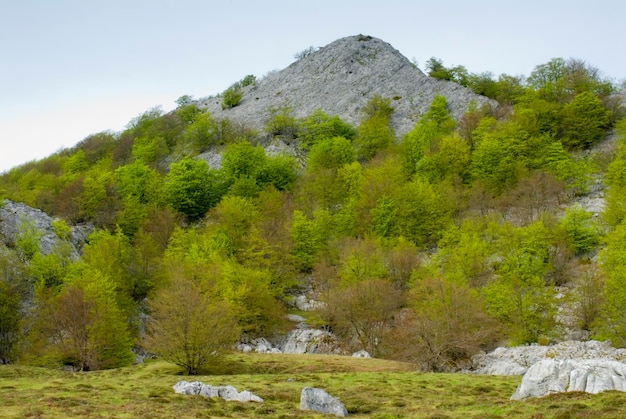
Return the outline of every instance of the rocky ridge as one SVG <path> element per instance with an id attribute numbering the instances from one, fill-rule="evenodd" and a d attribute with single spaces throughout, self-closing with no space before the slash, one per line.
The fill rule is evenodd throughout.
<path id="1" fill-rule="evenodd" d="M 254 85 L 244 88 L 244 95 L 239 105 L 229 109 L 222 109 L 220 96 L 199 100 L 197 104 L 219 119 L 226 118 L 243 123 L 255 129 L 262 130 L 273 109 L 288 107 L 296 118 L 306 117 L 319 108 L 330 115 L 338 115 L 347 122 L 356 126 L 362 118 L 361 109 L 375 94 L 390 99 L 395 110 L 391 118 L 391 125 L 399 136 L 408 132 L 427 109 L 436 95 L 442 95 L 446 97 L 451 114 L 458 120 L 473 101 L 477 106 L 488 105 L 495 107 L 497 103 L 455 83 L 428 77 L 391 45 L 375 37 L 359 35 L 339 39 L 296 61 L 283 70 L 272 72 L 262 78 Z"/>

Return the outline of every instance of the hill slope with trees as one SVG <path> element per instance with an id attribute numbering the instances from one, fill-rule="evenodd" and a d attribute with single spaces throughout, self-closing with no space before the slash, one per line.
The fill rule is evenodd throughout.
<path id="1" fill-rule="evenodd" d="M 155 353 L 196 373 L 239 340 L 285 333 L 290 326 L 286 318 L 293 295 L 306 291 L 322 303 L 308 321 L 333 332 L 345 351 L 364 349 L 375 356 L 413 362 L 426 370 L 452 370 L 463 367 L 472 355 L 500 344 L 548 343 L 572 336 L 607 340 L 624 347 L 624 291 L 626 188 L 624 173 L 626 123 L 617 85 L 602 78 L 599 70 L 579 60 L 558 58 L 537 66 L 528 77 L 470 73 L 461 66 L 448 68 L 434 57 L 427 63 L 428 77 L 383 41 L 361 35 L 336 41 L 325 48 L 305 50 L 290 67 L 261 79 L 249 75 L 216 97 L 198 100 L 183 95 L 172 113 L 151 109 L 131 121 L 123 132 L 93 134 L 72 148 L 15 168 L 0 176 L 1 197 L 42 210 L 54 217 L 59 245 L 44 252 L 37 246 L 38 232 L 27 219 L 0 247 L 0 361 L 93 370 L 132 363 L 132 351 Z M 64 240 L 77 224 L 93 230 L 77 257 L 68 252 Z M 591 193 L 601 194 L 604 210 L 591 212 L 579 203 Z M 206 324 L 220 333 L 203 333 Z M 219 165 L 205 156 L 219 156 Z"/>

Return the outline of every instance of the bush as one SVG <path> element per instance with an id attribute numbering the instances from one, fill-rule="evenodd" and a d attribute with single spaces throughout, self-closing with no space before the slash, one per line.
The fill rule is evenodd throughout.
<path id="1" fill-rule="evenodd" d="M 222 109 L 229 109 L 238 105 L 241 101 L 243 97 L 243 91 L 241 83 L 237 83 L 227 89 L 223 94 L 223 98 L 221 106 L 222 106 Z"/>

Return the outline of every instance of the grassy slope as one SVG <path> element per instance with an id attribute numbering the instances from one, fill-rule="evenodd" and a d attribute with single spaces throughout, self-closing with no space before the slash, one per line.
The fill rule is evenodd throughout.
<path id="1" fill-rule="evenodd" d="M 21 366 L 0 366 L 0 418 L 124 418 L 293 417 L 312 418 L 325 416 L 299 410 L 300 391 L 306 386 L 321 387 L 342 401 L 352 417 L 397 418 L 474 418 L 521 417 L 525 418 L 608 417 L 626 417 L 626 393 L 610 392 L 598 395 L 579 393 L 564 394 L 521 402 L 508 400 L 521 378 L 449 374 L 426 374 L 413 371 L 411 365 L 388 361 L 335 356 L 258 354 L 235 354 L 228 357 L 224 365 L 215 368 L 211 375 L 194 377 L 181 376 L 177 367 L 158 361 L 132 367 L 98 372 L 76 373 Z M 178 380 L 199 381 L 214 385 L 233 385 L 240 391 L 246 389 L 264 398 L 265 403 L 242 403 L 175 394 L 171 388 Z"/>

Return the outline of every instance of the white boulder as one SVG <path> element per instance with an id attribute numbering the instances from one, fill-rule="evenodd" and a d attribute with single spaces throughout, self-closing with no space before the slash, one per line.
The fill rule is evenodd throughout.
<path id="1" fill-rule="evenodd" d="M 300 406 L 300 410 L 310 410 L 322 413 L 333 414 L 339 417 L 347 417 L 348 413 L 344 405 L 339 400 L 328 394 L 325 390 L 318 388 L 306 387 L 301 391 Z"/>
<path id="2" fill-rule="evenodd" d="M 199 381 L 190 382 L 184 381 L 180 381 L 173 386 L 174 391 L 179 394 L 196 395 L 200 395 L 206 397 L 219 397 L 227 401 L 254 402 L 263 402 L 262 398 L 246 390 L 238 392 L 236 388 L 232 386 L 213 386 L 205 384 Z"/>
<path id="3" fill-rule="evenodd" d="M 539 362 L 528 369 L 516 391 L 511 397 L 512 400 L 520 400 L 533 397 L 542 397 L 550 394 L 563 392 L 578 391 L 596 394 L 605 391 L 611 390 L 626 391 L 626 364 L 617 361 L 606 359 L 547 359 Z"/>

